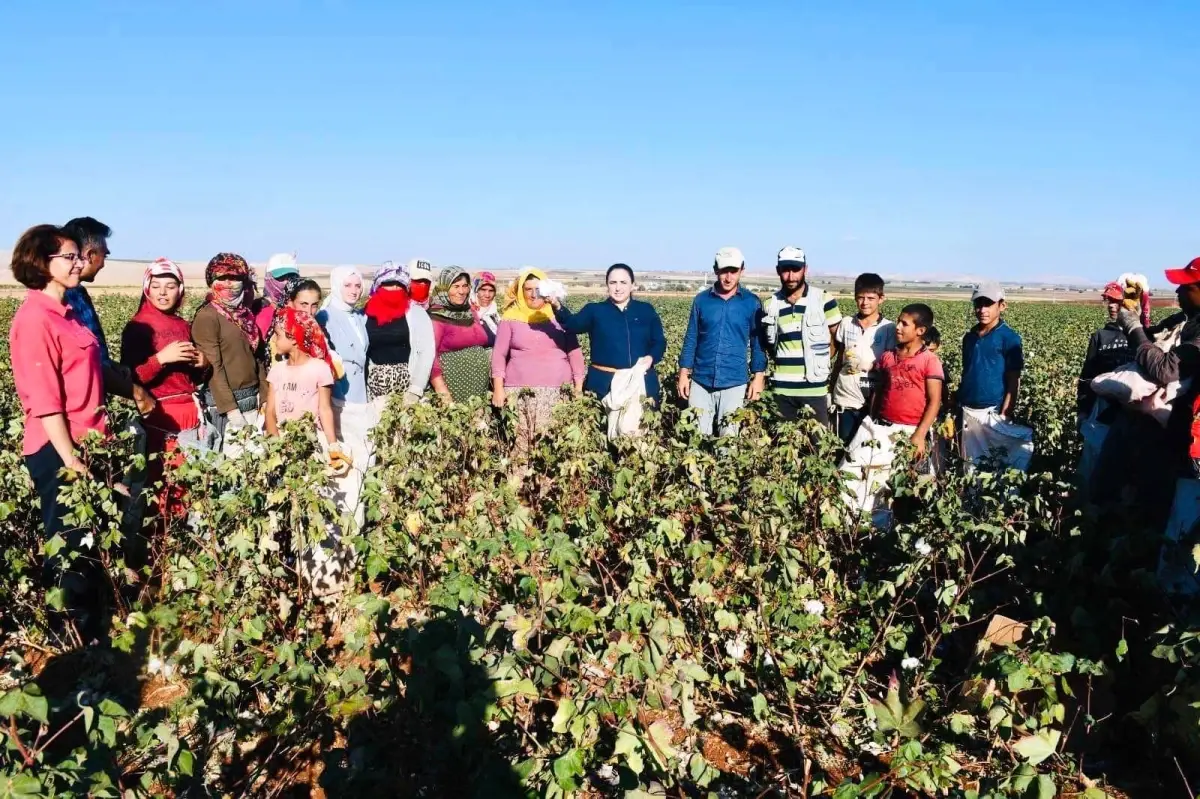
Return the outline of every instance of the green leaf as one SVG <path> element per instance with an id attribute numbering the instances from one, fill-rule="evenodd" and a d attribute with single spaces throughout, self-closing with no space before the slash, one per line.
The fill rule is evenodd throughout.
<path id="1" fill-rule="evenodd" d="M 1013 745 L 1014 751 L 1031 764 L 1035 766 L 1048 758 L 1056 752 L 1061 735 L 1061 731 L 1054 729 L 1043 729 L 1036 734 L 1023 737 Z"/>
<path id="2" fill-rule="evenodd" d="M 756 719 L 760 720 L 764 720 L 767 716 L 769 709 L 767 699 L 760 693 L 756 693 L 752 699 L 753 712 Z"/>
<path id="3" fill-rule="evenodd" d="M 38 796 L 42 794 L 42 782 L 36 777 L 29 774 L 18 774 L 9 780 L 9 789 L 12 796 Z"/>
<path id="4" fill-rule="evenodd" d="M 577 707 L 574 701 L 569 697 L 563 697 L 559 702 L 557 709 L 552 721 L 552 732 L 561 734 L 567 732 L 569 723 L 577 712 Z"/>
<path id="5" fill-rule="evenodd" d="M 1057 794 L 1057 790 L 1053 779 L 1050 775 L 1042 774 L 1038 776 L 1036 784 L 1036 799 L 1053 799 Z"/>
<path id="6" fill-rule="evenodd" d="M 194 762 L 194 755 L 189 751 L 184 749 L 179 751 L 177 762 L 177 766 L 180 772 L 188 777 L 193 776 Z"/>
<path id="7" fill-rule="evenodd" d="M 552 768 L 558 786 L 565 791 L 576 791 L 579 785 L 576 779 L 584 774 L 582 753 L 577 748 L 573 748 L 565 754 L 554 761 Z"/>
<path id="8" fill-rule="evenodd" d="M 32 718 L 43 724 L 49 724 L 48 713 L 48 703 L 47 699 L 39 694 L 32 693 L 28 688 L 24 697 L 23 710 Z"/>
<path id="9" fill-rule="evenodd" d="M 13 716 L 19 711 L 23 703 L 23 693 L 18 689 L 12 689 L 0 695 L 0 718 L 5 718 Z"/>

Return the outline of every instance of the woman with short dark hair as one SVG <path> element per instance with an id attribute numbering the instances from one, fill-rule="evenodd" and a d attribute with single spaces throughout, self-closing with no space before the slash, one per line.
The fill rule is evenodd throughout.
<path id="1" fill-rule="evenodd" d="M 24 415 L 23 455 L 40 501 L 44 540 L 60 534 L 67 544 L 60 551 L 82 554 L 71 564 L 56 555 L 47 555 L 44 568 L 48 586 L 61 582 L 69 612 L 80 618 L 85 640 L 102 633 L 104 623 L 91 595 L 96 584 L 90 575 L 94 561 L 86 556 L 83 529 L 66 529 L 62 518 L 69 510 L 58 502 L 62 470 L 88 475 L 88 468 L 76 451 L 77 443 L 89 432 L 107 433 L 101 350 L 96 337 L 76 316 L 66 302 L 66 291 L 79 285 L 84 263 L 78 243 L 67 230 L 51 225 L 38 225 L 26 231 L 15 245 L 11 261 L 13 276 L 29 290 L 11 322 L 10 351 L 15 385 Z"/>

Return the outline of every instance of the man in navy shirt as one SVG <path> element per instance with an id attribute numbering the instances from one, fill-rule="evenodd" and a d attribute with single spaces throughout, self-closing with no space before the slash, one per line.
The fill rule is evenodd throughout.
<path id="1" fill-rule="evenodd" d="M 994 409 L 1003 417 L 1008 417 L 1015 408 L 1024 361 L 1021 337 L 1004 322 L 1002 316 L 1006 308 L 1004 289 L 997 282 L 985 282 L 978 285 L 971 296 L 978 324 L 963 338 L 962 375 L 958 396 L 960 407 L 979 410 Z"/>
<path id="2" fill-rule="evenodd" d="M 739 285 L 744 269 L 744 258 L 737 248 L 722 248 L 716 255 L 713 268 L 717 278 L 714 285 L 698 294 L 693 301 L 679 362 L 678 393 L 693 408 L 699 409 L 698 423 L 704 434 L 736 435 L 737 427 L 726 420 L 748 400 L 756 400 L 764 387 L 766 358 L 761 338 L 763 312 L 762 303 L 753 293 Z M 747 368 L 747 349 L 750 363 Z"/>

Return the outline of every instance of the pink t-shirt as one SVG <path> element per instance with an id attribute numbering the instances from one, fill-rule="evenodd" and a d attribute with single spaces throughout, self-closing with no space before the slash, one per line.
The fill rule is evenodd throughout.
<path id="1" fill-rule="evenodd" d="M 924 348 L 911 357 L 902 360 L 896 350 L 890 350 L 881 356 L 876 366 L 881 379 L 878 413 L 883 420 L 897 424 L 918 425 L 926 409 L 926 379 L 945 380 L 941 363 L 935 354 Z"/>
<path id="2" fill-rule="evenodd" d="M 66 304 L 58 302 L 42 291 L 30 290 L 13 318 L 10 330 L 10 352 L 15 385 L 24 413 L 23 455 L 35 454 L 50 441 L 40 418 L 55 414 L 65 414 L 72 441 L 77 443 L 89 430 L 107 432 L 100 347 L 96 337 L 75 317 Z"/>
<path id="3" fill-rule="evenodd" d="M 286 361 L 277 362 L 271 367 L 267 378 L 272 388 L 277 420 L 281 422 L 299 419 L 306 413 L 312 413 L 320 428 L 319 403 L 319 388 L 333 386 L 334 379 L 331 369 L 323 359 L 311 358 L 301 365 L 294 365 Z"/>

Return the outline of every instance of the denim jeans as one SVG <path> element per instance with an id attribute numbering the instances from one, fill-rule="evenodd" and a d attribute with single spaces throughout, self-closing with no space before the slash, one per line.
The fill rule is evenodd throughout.
<path id="1" fill-rule="evenodd" d="M 725 421 L 731 414 L 743 406 L 747 388 L 746 384 L 723 389 L 709 389 L 694 381 L 690 384 L 689 407 L 701 410 L 697 422 L 701 431 L 706 435 L 732 436 L 737 434 L 738 428 L 736 424 Z"/>
<path id="2" fill-rule="evenodd" d="M 866 408 L 858 408 L 854 409 L 835 407 L 836 433 L 844 444 L 848 446 L 866 413 Z"/>

